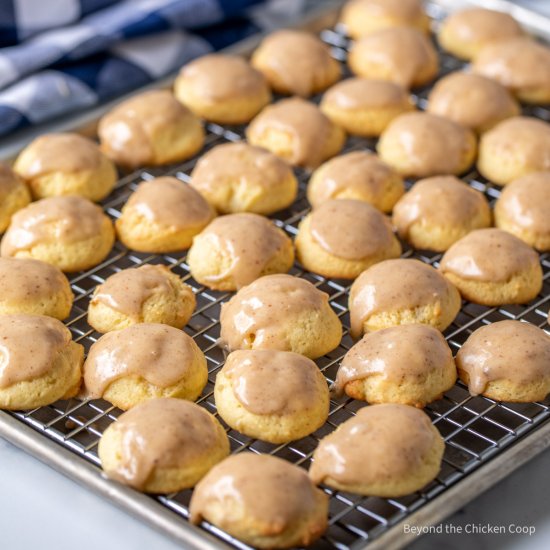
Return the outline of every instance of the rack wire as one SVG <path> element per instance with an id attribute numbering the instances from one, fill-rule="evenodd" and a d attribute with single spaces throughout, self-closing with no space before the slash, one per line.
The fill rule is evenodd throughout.
<path id="1" fill-rule="evenodd" d="M 437 497 L 550 418 L 550 401 L 522 404 L 498 403 L 482 396 L 472 397 L 460 381 L 445 396 L 425 409 L 445 439 L 446 448 L 441 471 L 436 479 L 421 491 L 402 498 L 386 499 L 353 495 L 324 488 L 330 497 L 329 530 L 313 548 L 336 548 L 343 550 L 360 548 L 379 537 L 397 523 Z M 97 267 L 73 277 L 70 282 L 76 298 L 67 324 L 76 340 L 87 349 L 100 337 L 86 322 L 88 303 L 94 288 L 122 269 L 150 263 L 167 265 L 194 289 L 197 299 L 197 308 L 185 331 L 193 337 L 207 357 L 209 374 L 208 383 L 198 403 L 216 415 L 213 390 L 216 374 L 224 364 L 224 354 L 218 346 L 220 305 L 232 294 L 212 291 L 198 284 L 190 275 L 185 253 L 159 255 L 134 253 L 117 242 L 107 259 Z M 103 432 L 122 412 L 103 400 L 83 401 L 72 399 L 26 412 L 5 413 L 34 428 L 44 437 L 55 441 L 85 461 L 100 468 L 96 445 Z M 545 328 L 550 300 L 550 255 L 541 254 L 544 277 L 543 291 L 528 305 L 491 308 L 466 302 L 445 336 L 455 352 L 473 331 L 486 324 L 507 319 L 526 321 Z M 329 419 L 325 425 L 308 437 L 283 445 L 274 445 L 249 438 L 230 428 L 227 432 L 234 453 L 245 450 L 275 455 L 307 468 L 319 440 L 353 415 L 364 403 L 348 399 L 331 402 Z M 290 273 L 305 278 L 330 295 L 330 302 L 344 324 L 344 337 L 338 348 L 316 362 L 330 383 L 334 380 L 340 360 L 353 344 L 349 331 L 349 313 L 347 306 L 350 283 L 322 277 L 305 271 L 295 264 Z M 196 158 L 184 163 L 164 168 L 150 168 L 138 170 L 120 179 L 113 193 L 103 204 L 105 211 L 114 219 L 119 218 L 121 208 L 140 181 L 170 174 L 188 183 Z M 305 192 L 309 175 L 304 170 L 295 170 L 299 183 L 299 195 L 293 206 L 274 217 L 274 221 L 292 237 L 296 236 L 298 223 L 309 210 Z M 186 521 L 191 490 L 150 498 L 175 513 L 173 522 Z M 204 152 L 217 145 L 244 139 L 243 127 L 223 127 L 209 123 Z M 350 42 L 338 28 L 321 31 L 321 38 L 330 45 L 335 58 L 345 63 Z M 474 168 L 463 179 L 486 195 L 492 204 L 498 196 L 500 190 L 489 183 Z M 405 245 L 403 256 L 417 258 L 436 267 L 442 255 L 423 251 L 415 251 Z M 242 548 L 246 546 L 213 526 L 204 522 L 201 527 L 232 547 Z M 376 141 L 350 137 L 343 152 L 365 149 L 373 150 Z M 463 63 L 439 51 L 442 67 L 440 76 L 462 67 Z M 550 121 L 550 109 L 530 106 L 525 113 Z M 425 107 L 429 86 L 416 93 L 415 100 L 420 108 Z M 429 4 L 430 15 L 437 20 L 445 14 L 437 5 Z"/>

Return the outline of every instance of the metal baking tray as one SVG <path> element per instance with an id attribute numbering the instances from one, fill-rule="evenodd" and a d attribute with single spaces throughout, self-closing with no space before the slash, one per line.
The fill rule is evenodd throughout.
<path id="1" fill-rule="evenodd" d="M 441 471 L 437 478 L 420 492 L 398 499 L 367 498 L 324 488 L 330 496 L 330 525 L 326 534 L 312 547 L 347 549 L 402 547 L 413 537 L 404 533 L 403 526 L 436 524 L 525 462 L 550 445 L 550 401 L 525 404 L 499 403 L 483 397 L 471 397 L 463 384 L 459 381 L 444 397 L 425 408 L 447 443 Z M 103 430 L 122 413 L 103 400 L 83 401 L 74 399 L 24 412 L 0 412 L 0 435 L 189 548 L 248 548 L 212 525 L 191 526 L 187 521 L 190 490 L 158 497 L 144 495 L 104 477 L 99 466 L 97 444 Z M 220 306 L 231 294 L 210 291 L 200 285 L 190 276 L 185 253 L 150 255 L 130 252 L 118 241 L 108 258 L 98 266 L 70 278 L 76 301 L 67 324 L 76 340 L 88 348 L 100 337 L 85 321 L 90 296 L 95 286 L 120 269 L 151 263 L 166 263 L 196 291 L 197 309 L 185 330 L 194 338 L 208 359 L 209 381 L 199 403 L 216 415 L 212 391 L 216 374 L 223 364 L 224 355 L 218 347 Z M 541 254 L 541 262 L 544 273 L 543 291 L 535 300 L 527 305 L 490 308 L 466 302 L 445 335 L 455 353 L 472 331 L 486 324 L 505 319 L 526 320 L 544 329 L 550 301 L 550 254 Z M 273 454 L 307 468 L 313 451 L 321 438 L 355 413 L 364 403 L 351 400 L 331 401 L 329 421 L 314 434 L 296 442 L 277 446 L 251 439 L 233 430 L 227 430 L 233 453 L 245 450 Z M 333 381 L 339 361 L 353 343 L 348 333 L 349 317 L 347 302 L 350 283 L 321 277 L 304 271 L 297 264 L 290 273 L 309 280 L 330 295 L 330 302 L 344 324 L 344 338 L 338 348 L 316 362 L 329 381 Z M 163 175 L 173 175 L 187 182 L 196 158 L 182 164 L 161 168 L 144 168 L 122 177 L 111 195 L 103 204 L 105 211 L 114 219 L 118 218 L 122 206 L 140 181 Z M 331 45 L 334 56 L 344 62 L 349 42 L 338 29 L 332 28 L 336 14 L 332 1 L 332 9 L 314 17 L 307 25 Z M 299 197 L 293 206 L 273 218 L 291 236 L 296 235 L 298 223 L 309 210 L 305 195 L 308 173 L 296 169 L 300 185 Z M 205 151 L 216 145 L 243 139 L 243 128 L 208 124 Z M 474 168 L 463 178 L 485 194 L 492 203 L 499 196 L 499 189 L 487 183 Z M 456 6 L 457 1 L 428 2 L 427 8 L 436 25 L 450 7 Z M 531 29 L 550 28 L 550 21 L 522 11 L 517 17 Z M 404 255 L 437 266 L 441 255 L 404 248 Z M 375 141 L 349 137 L 344 150 L 372 149 Z M 459 68 L 464 64 L 441 52 L 442 74 Z M 550 108 L 528 107 L 526 113 L 550 121 Z M 429 87 L 418 91 L 415 97 L 420 107 L 424 107 Z M 257 38 L 231 50 L 249 51 Z M 100 111 L 96 110 L 86 122 L 95 122 Z"/>

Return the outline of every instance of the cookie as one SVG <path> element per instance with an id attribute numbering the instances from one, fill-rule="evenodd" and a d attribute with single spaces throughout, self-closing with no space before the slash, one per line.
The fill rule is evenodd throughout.
<path id="1" fill-rule="evenodd" d="M 223 368 L 217 373 L 214 392 L 217 411 L 223 420 L 231 427 L 247 436 L 276 444 L 280 444 L 306 437 L 324 424 L 327 419 L 329 411 L 329 391 L 325 378 L 315 363 L 310 359 L 292 352 L 268 350 L 239 350 L 229 354 Z"/>
<path id="2" fill-rule="evenodd" d="M 81 369 L 84 352 L 83 346 L 72 341 L 71 332 L 59 320 L 41 315 L 14 314 L 12 315 L 0 315 L 0 334 L 2 334 L 2 348 L 0 352 L 2 364 L 0 371 L 0 409 L 15 410 L 27 410 L 49 405 L 61 399 L 69 399 L 77 394 L 81 381 Z"/>
<path id="3" fill-rule="evenodd" d="M 464 299 L 476 303 L 488 306 L 496 306 L 506 304 L 524 304 L 535 298 L 542 288 L 542 272 L 538 255 L 531 247 L 515 236 L 501 229 L 487 228 L 473 231 L 452 245 L 442 257 L 439 268 L 446 278 L 457 287 Z"/>
<path id="4" fill-rule="evenodd" d="M 195 237 L 187 259 L 191 273 L 195 280 L 211 289 L 229 291 L 237 290 L 263 276 L 278 273 L 286 273 L 291 268 L 294 261 L 294 248 L 291 240 L 282 229 L 278 227 L 270 220 L 260 215 L 249 213 L 239 213 L 216 218 L 199 234 Z"/>
<path id="5" fill-rule="evenodd" d="M 213 122 L 223 124 L 243 124 L 249 122 L 271 99 L 271 93 L 267 82 L 263 75 L 240 56 L 224 54 L 209 54 L 192 61 L 182 68 L 174 83 L 174 92 L 177 99 L 198 116 Z"/>
<path id="6" fill-rule="evenodd" d="M 311 283 L 304 279 L 284 274 L 277 274 L 262 277 L 241 289 L 227 302 L 222 305 L 220 317 L 221 330 L 220 343 L 228 352 L 240 349 L 249 350 L 266 349 L 299 353 L 310 358 L 317 358 L 331 351 L 339 345 L 342 335 L 341 323 L 329 304 L 327 294 L 319 290 Z"/>
<path id="7" fill-rule="evenodd" d="M 426 324 L 443 331 L 450 325 L 460 310 L 461 302 L 459 291 L 432 266 L 415 259 L 391 259 L 376 264 L 365 271 L 357 278 L 351 287 L 349 301 L 351 332 L 352 337 L 356 339 L 365 333 L 399 325 L 416 324 Z"/>
<path id="8" fill-rule="evenodd" d="M 223 428 L 213 415 L 196 404 L 176 399 L 164 398 L 148 401 L 121 415 L 115 423 L 111 424 L 103 434 L 99 442 L 98 452 L 102 467 L 107 476 L 133 488 L 148 493 L 171 493 L 192 487 L 216 464 L 225 458 L 229 453 L 229 442 Z"/>
<path id="9" fill-rule="evenodd" d="M 200 151 L 204 142 L 204 132 L 200 120 L 168 91 L 162 90 L 153 90 L 141 93 L 122 102 L 100 119 L 98 129 L 101 148 L 106 155 L 119 165 L 128 169 L 134 169 L 140 166 L 155 166 L 179 162 L 188 159 Z"/>
<path id="10" fill-rule="evenodd" d="M 331 56 L 329 47 L 314 35 L 306 31 L 290 29 L 282 29 L 271 33 L 264 39 L 252 55 L 251 64 L 264 75 L 274 92 L 287 95 L 295 95 L 306 98 L 311 96 L 327 88 L 339 79 L 341 75 L 340 64 Z"/>
<path id="11" fill-rule="evenodd" d="M 491 226 L 491 211 L 485 196 L 454 176 L 435 176 L 420 180 L 395 205 L 393 213 L 393 223 L 400 237 L 416 248 L 441 252 L 447 250 L 450 246 L 473 230 Z"/>
<path id="12" fill-rule="evenodd" d="M 203 519 L 253 548 L 277 549 L 307 546 L 319 538 L 327 528 L 328 496 L 314 486 L 303 469 L 277 457 L 243 452 L 228 458 L 212 469 L 195 488 L 190 505 L 190 522 L 198 525 Z"/>
<path id="13" fill-rule="evenodd" d="M 370 266 L 385 259 L 399 257 L 401 253 L 401 245 L 394 235 L 390 220 L 375 208 L 365 202 L 349 199 L 338 199 L 324 202 L 301 221 L 295 242 L 298 260 L 307 270 L 329 278 L 354 279 Z"/>
<path id="14" fill-rule="evenodd" d="M 91 399 L 105 399 L 121 409 L 126 410 L 150 399 L 170 397 L 193 401 L 199 397 L 207 382 L 207 369 L 205 357 L 192 338 L 182 331 L 168 325 L 148 323 L 139 323 L 124 329 L 110 332 L 100 337 L 91 347 L 84 365 L 84 394 Z"/>
<path id="15" fill-rule="evenodd" d="M 88 322 L 96 331 L 103 333 L 123 329 L 138 323 L 163 323 L 181 329 L 189 321 L 195 308 L 196 301 L 192 288 L 187 285 L 164 265 L 147 265 L 134 268 L 124 269 L 108 277 L 105 282 L 97 286 L 92 295 L 88 309 Z"/>
<path id="16" fill-rule="evenodd" d="M 119 238 L 127 248 L 141 252 L 162 253 L 184 250 L 190 247 L 194 236 L 201 232 L 215 216 L 215 212 L 205 199 L 190 186 L 173 177 L 160 177 L 152 180 L 140 183 L 121 210 L 121 216 L 116 222 L 116 229 Z"/>
<path id="17" fill-rule="evenodd" d="M 53 133 L 43 135 L 35 139 L 21 151 L 14 164 L 14 170 L 25 180 L 35 199 L 39 199 L 52 196 L 78 195 L 96 202 L 100 201 L 109 195 L 117 182 L 117 172 L 113 162 L 102 153 L 95 142 L 75 133 Z"/>
<path id="18" fill-rule="evenodd" d="M 72 196 L 49 197 L 32 203 L 17 212 L 12 218 L 11 223 L 2 240 L 0 247 L 0 252 L 3 257 L 32 258 L 53 264 L 64 272 L 75 272 L 85 270 L 100 264 L 107 256 L 113 247 L 115 236 L 112 222 L 103 212 L 101 208 L 84 197 Z"/>
<path id="19" fill-rule="evenodd" d="M 195 189 L 221 214 L 248 212 L 264 215 L 269 215 L 288 207 L 293 203 L 297 195 L 298 183 L 289 165 L 270 151 L 241 142 L 217 145 L 199 159 L 191 174 L 191 186 Z"/>
<path id="20" fill-rule="evenodd" d="M 334 489 L 369 496 L 392 498 L 410 494 L 421 489 L 436 477 L 440 469 L 445 446 L 443 438 L 426 413 L 416 408 L 397 404 L 381 404 L 361 408 L 355 416 L 342 424 L 332 433 L 321 440 L 313 455 L 313 462 L 309 474 L 314 484 L 322 483 Z"/>

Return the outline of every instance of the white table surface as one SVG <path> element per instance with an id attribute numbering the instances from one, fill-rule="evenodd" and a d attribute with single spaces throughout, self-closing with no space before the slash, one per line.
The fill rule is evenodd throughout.
<path id="1" fill-rule="evenodd" d="M 0 438 L 0 548 L 7 550 L 76 550 L 174 550 L 182 547 L 131 517 L 106 501 L 6 442 Z M 481 524 L 506 525 L 511 523 L 535 526 L 534 536 L 466 535 L 430 535 L 421 537 L 411 545 L 412 550 L 436 549 L 455 550 L 487 550 L 496 548 L 510 550 L 545 550 L 550 548 L 550 509 L 548 496 L 550 492 L 550 451 L 546 451 L 528 463 L 446 521 L 454 525 Z"/>

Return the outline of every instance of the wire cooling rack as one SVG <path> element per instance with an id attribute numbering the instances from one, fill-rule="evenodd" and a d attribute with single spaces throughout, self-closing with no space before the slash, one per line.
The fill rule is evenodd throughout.
<path id="1" fill-rule="evenodd" d="M 314 548 L 355 549 L 389 540 L 396 546 L 404 544 L 403 534 L 398 532 L 398 525 L 426 510 L 435 511 L 423 521 L 430 522 L 443 517 L 442 511 L 435 512 L 444 495 L 464 493 L 459 500 L 465 501 L 466 482 L 480 468 L 496 480 L 504 472 L 520 464 L 512 449 L 550 418 L 550 401 L 525 404 L 498 403 L 481 396 L 471 397 L 460 381 L 443 398 L 425 408 L 447 443 L 442 468 L 436 480 L 419 492 L 397 499 L 366 498 L 324 488 L 330 496 L 330 527 Z M 123 506 L 194 548 L 227 547 L 248 548 L 225 533 L 205 523 L 198 529 L 186 524 L 191 490 L 158 497 L 147 497 L 103 478 L 100 472 L 97 445 L 101 434 L 122 412 L 103 400 L 83 401 L 72 399 L 26 412 L 0 413 L 0 433 L 72 476 L 110 497 Z M 111 275 L 125 268 L 160 263 L 167 265 L 195 290 L 197 308 L 185 331 L 192 336 L 206 355 L 209 372 L 208 383 L 198 403 L 216 415 L 213 392 L 215 378 L 224 361 L 224 354 L 218 347 L 220 305 L 230 297 L 229 293 L 214 292 L 198 284 L 190 275 L 185 253 L 153 255 L 130 252 L 118 241 L 103 264 L 70 279 L 76 300 L 67 324 L 76 340 L 87 349 L 101 336 L 86 323 L 86 312 L 93 289 Z M 474 330 L 486 324 L 507 319 L 523 320 L 545 328 L 550 300 L 550 255 L 542 254 L 541 259 L 544 275 L 543 291 L 535 300 L 527 305 L 492 308 L 466 303 L 445 335 L 454 353 Z M 331 401 L 329 420 L 317 432 L 299 441 L 277 446 L 249 438 L 231 429 L 228 434 L 233 452 L 248 451 L 273 454 L 306 468 L 320 439 L 353 415 L 365 403 L 349 400 Z M 346 328 L 339 348 L 316 362 L 330 383 L 334 380 L 340 360 L 353 344 L 349 334 L 349 313 L 347 306 L 350 283 L 314 275 L 295 265 L 290 273 L 307 279 L 330 296 L 330 302 Z M 188 183 L 196 158 L 180 165 L 136 171 L 120 179 L 113 193 L 102 205 L 113 219 L 119 218 L 122 207 L 139 182 L 163 175 L 172 175 Z M 297 225 L 309 209 L 305 196 L 308 174 L 296 169 L 300 193 L 294 205 L 273 218 L 292 238 L 297 234 Z M 224 127 L 209 123 L 204 151 L 223 143 L 238 141 L 244 138 L 242 127 Z M 321 38 L 331 46 L 334 57 L 345 62 L 350 42 L 338 28 L 321 31 Z M 493 204 L 500 190 L 485 181 L 475 169 L 463 177 L 473 187 L 483 192 Z M 441 255 L 413 250 L 405 246 L 403 256 L 417 258 L 436 267 Z M 344 152 L 374 148 L 375 140 L 349 138 Z M 461 62 L 441 52 L 442 75 L 462 67 Z M 550 121 L 550 109 L 530 106 L 525 113 Z M 418 107 L 424 108 L 428 87 L 415 94 Z M 429 4 L 430 14 L 437 20 L 444 14 L 436 4 Z M 483 482 L 468 490 L 469 498 L 482 491 Z M 521 460 L 533 455 L 535 451 L 532 447 Z M 446 513 L 453 511 L 446 498 Z"/>

